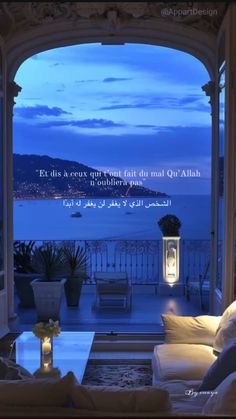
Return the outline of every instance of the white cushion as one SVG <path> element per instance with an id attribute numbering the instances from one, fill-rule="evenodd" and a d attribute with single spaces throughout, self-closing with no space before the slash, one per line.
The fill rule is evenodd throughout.
<path id="1" fill-rule="evenodd" d="M 213 348 L 207 345 L 189 344 L 163 344 L 155 346 L 152 361 L 152 369 L 156 380 L 202 380 L 204 375 L 208 369 L 216 359 L 216 357 L 213 353 Z"/>
<path id="2" fill-rule="evenodd" d="M 132 389 L 123 388 L 116 386 L 111 387 L 105 386 L 88 386 L 76 384 L 73 388 L 71 396 L 74 406 L 79 409 L 86 409 L 91 411 L 96 410 L 114 412 L 153 412 L 166 411 L 170 409 L 170 404 L 168 391 L 150 386 L 141 387 Z"/>
<path id="3" fill-rule="evenodd" d="M 164 389 L 168 391 L 170 395 L 171 405 L 171 414 L 183 417 L 187 414 L 193 415 L 194 414 L 200 414 L 204 405 L 209 397 L 209 394 L 200 394 L 196 392 L 201 382 L 200 380 L 190 381 L 192 380 L 169 380 L 167 381 L 160 381 L 155 384 L 160 388 Z"/>
<path id="4" fill-rule="evenodd" d="M 235 300 L 226 308 L 221 317 L 220 323 L 219 324 L 219 328 L 223 326 L 222 325 L 233 315 L 236 315 L 236 300 Z"/>
<path id="5" fill-rule="evenodd" d="M 48 378 L 42 379 L 38 379 L 14 380 L 0 380 L 0 406 L 8 406 L 6 405 L 15 406 L 66 406 L 68 402 L 72 387 L 75 381 L 75 375 L 70 371 L 67 375 L 60 379 L 52 379 Z"/>
<path id="6" fill-rule="evenodd" d="M 227 345 L 234 339 L 236 338 L 236 315 L 234 315 L 228 319 L 217 332 L 214 342 L 213 346 L 216 351 L 221 352 L 224 348 Z"/>
<path id="7" fill-rule="evenodd" d="M 195 317 L 189 316 L 179 316 L 172 314 L 162 314 L 162 318 L 164 326 L 165 338 L 165 343 L 174 343 L 179 344 L 183 343 L 208 345 L 212 346 L 215 336 L 221 317 L 222 316 L 217 316 L 203 315 Z"/>
<path id="8" fill-rule="evenodd" d="M 206 403 L 203 408 L 202 413 L 206 415 L 209 414 L 225 414 L 236 416 L 236 372 L 233 373 L 226 377 L 216 388 L 213 393 L 214 393 L 212 397 L 210 397 Z"/>
<path id="9" fill-rule="evenodd" d="M 176 394 L 180 394 L 185 395 L 188 390 L 192 390 L 197 391 L 197 390 L 201 383 L 201 380 L 181 380 L 175 379 L 177 380 L 157 381 L 156 380 L 155 386 L 162 389 L 167 390 L 171 396 Z"/>
<path id="10" fill-rule="evenodd" d="M 224 312 L 221 318 L 218 329 L 217 329 L 215 338 L 213 344 L 214 349 L 219 352 L 221 352 L 222 351 L 224 346 L 222 346 L 224 342 L 224 336 L 228 335 L 227 328 L 229 327 L 231 331 L 229 331 L 229 334 L 232 333 L 232 324 L 233 323 L 229 322 L 230 318 L 236 317 L 236 301 L 234 301 L 234 302 L 230 304 L 226 310 Z M 222 332 L 221 328 L 222 329 L 224 330 Z M 227 343 L 229 342 L 228 340 Z"/>

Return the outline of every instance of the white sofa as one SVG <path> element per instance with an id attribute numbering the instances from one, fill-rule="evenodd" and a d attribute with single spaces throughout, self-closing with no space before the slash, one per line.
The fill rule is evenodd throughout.
<path id="1" fill-rule="evenodd" d="M 219 354 L 236 336 L 236 302 L 233 302 L 225 311 L 222 316 L 200 316 L 196 317 L 184 316 L 178 316 L 171 314 L 162 315 L 163 322 L 165 333 L 165 343 L 155 346 L 152 359 L 153 381 L 153 385 L 159 388 L 165 389 L 169 392 L 172 405 L 172 413 L 180 414 L 180 412 L 198 415 L 217 416 L 224 414 L 232 416 L 236 416 L 236 402 L 230 404 L 226 399 L 236 399 L 236 372 L 231 375 L 232 382 L 222 383 L 213 391 L 198 392 L 198 389 L 206 373 L 216 360 Z M 214 408 L 212 407 L 220 403 L 220 407 Z M 235 392 L 231 388 L 235 386 Z M 227 383 L 227 392 L 225 387 Z M 231 393 L 229 394 L 229 386 Z"/>
<path id="2" fill-rule="evenodd" d="M 92 386 L 87 386 L 78 384 L 72 372 L 61 378 L 37 378 L 30 376 L 26 376 L 21 379 L 17 378 L 14 371 L 8 371 L 8 374 L 16 379 L 11 379 L 0 380 L 0 417 L 68 417 L 159 417 L 172 417 L 177 415 L 189 417 L 189 411 L 184 408 L 181 404 L 181 400 L 171 401 L 171 396 L 167 389 L 154 386 L 147 386 L 134 389 L 127 389 L 118 387 Z M 21 375 L 25 372 L 20 369 Z"/>
<path id="3" fill-rule="evenodd" d="M 134 389 L 127 389 L 116 387 L 92 386 L 84 386 L 77 383 L 74 375 L 70 372 L 61 379 L 38 379 L 28 376 L 22 379 L 10 379 L 0 380 L 0 417 L 152 417 L 227 416 L 236 416 L 236 372 L 231 373 L 217 386 L 215 390 L 199 392 L 198 389 L 208 368 L 226 352 L 223 348 L 227 348 L 228 343 L 233 341 L 236 336 L 236 301 L 220 316 L 201 316 L 195 317 L 168 315 L 162 315 L 165 329 L 165 343 L 154 347 L 152 364 L 153 368 L 153 386 L 147 386 Z M 6 373 L 16 378 L 17 373 L 25 375 L 25 370 L 15 371 L 8 368 Z M 217 357 L 215 350 L 223 352 Z"/>
<path id="4" fill-rule="evenodd" d="M 71 371 L 62 378 L 55 379 L 45 378 L 42 379 L 30 378 L 19 380 L 0 380 L 0 417 L 63 417 L 155 417 L 172 416 L 169 394 L 166 390 L 157 388 L 152 386 L 141 387 L 136 389 L 127 389 L 116 387 L 90 386 L 84 386 L 77 383 L 75 377 Z"/>

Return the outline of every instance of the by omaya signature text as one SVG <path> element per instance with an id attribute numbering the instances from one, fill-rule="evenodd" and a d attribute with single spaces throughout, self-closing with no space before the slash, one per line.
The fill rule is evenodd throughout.
<path id="1" fill-rule="evenodd" d="M 186 395 L 190 396 L 195 397 L 199 396 L 203 394 L 206 395 L 210 395 L 210 397 L 214 397 L 213 396 L 218 394 L 218 392 L 216 391 L 199 391 L 199 392 L 195 390 L 192 388 L 190 389 L 189 389 L 185 391 L 185 395 Z"/>

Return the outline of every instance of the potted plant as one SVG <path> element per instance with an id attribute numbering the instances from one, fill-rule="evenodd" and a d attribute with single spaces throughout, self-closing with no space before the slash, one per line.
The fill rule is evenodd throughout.
<path id="1" fill-rule="evenodd" d="M 62 278 L 63 266 L 63 253 L 62 249 L 51 242 L 47 242 L 41 246 L 35 248 L 32 259 L 33 265 L 37 271 L 41 273 L 41 278 L 37 278 L 31 283 L 33 290 L 38 320 L 48 322 L 50 318 L 55 321 L 60 319 L 60 308 L 63 290 L 66 279 Z"/>
<path id="2" fill-rule="evenodd" d="M 158 225 L 163 235 L 163 277 L 165 282 L 172 286 L 179 280 L 179 246 L 180 236 L 179 231 L 181 227 L 181 222 L 178 217 L 172 214 L 167 214 L 158 221 Z"/>
<path id="3" fill-rule="evenodd" d="M 179 228 L 180 230 L 182 224 L 177 216 L 170 214 L 168 214 L 164 216 L 158 221 L 158 225 L 164 237 L 174 237 L 179 236 Z"/>
<path id="4" fill-rule="evenodd" d="M 35 307 L 34 296 L 33 291 L 31 285 L 31 281 L 36 278 L 37 274 L 32 264 L 32 256 L 35 244 L 35 241 L 24 242 L 18 241 L 14 241 L 14 281 L 16 292 L 20 301 L 19 305 L 22 307 L 27 308 Z"/>
<path id="5" fill-rule="evenodd" d="M 87 277 L 87 263 L 88 259 L 85 250 L 78 245 L 77 247 L 70 243 L 67 243 L 63 248 L 63 252 L 64 266 L 66 274 L 67 281 L 64 285 L 67 305 L 73 307 L 77 307 L 79 303 L 83 282 Z"/>

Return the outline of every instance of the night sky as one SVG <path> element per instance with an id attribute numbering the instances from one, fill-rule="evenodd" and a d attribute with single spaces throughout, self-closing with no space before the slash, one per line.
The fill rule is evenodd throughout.
<path id="1" fill-rule="evenodd" d="M 147 176 L 144 186 L 172 194 L 205 194 L 210 192 L 211 142 L 211 121 L 209 99 L 200 87 L 209 81 L 209 75 L 201 62 L 190 55 L 170 48 L 135 44 L 112 46 L 96 44 L 81 45 L 55 49 L 38 54 L 25 61 L 18 70 L 15 80 L 23 89 L 17 98 L 14 113 L 14 152 L 22 154 L 38 154 L 76 161 L 100 170 L 133 170 L 138 172 L 143 169 L 148 171 L 185 169 L 198 170 L 202 175 L 198 178 L 181 178 L 171 179 L 166 176 L 155 181 Z"/>

